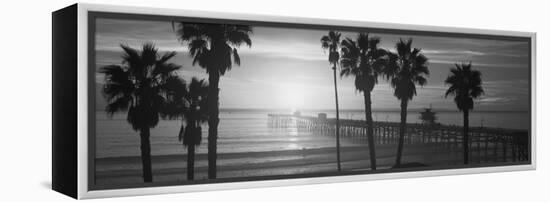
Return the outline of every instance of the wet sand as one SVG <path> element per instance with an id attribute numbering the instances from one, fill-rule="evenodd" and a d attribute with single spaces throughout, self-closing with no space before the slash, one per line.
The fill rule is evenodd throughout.
<path id="1" fill-rule="evenodd" d="M 230 178 L 285 175 L 294 174 L 308 174 L 332 172 L 337 171 L 336 156 L 336 148 L 320 148 L 276 151 L 235 153 L 224 153 L 218 154 L 218 178 Z M 113 157 L 96 159 L 96 185 L 120 185 L 142 183 L 141 157 L 137 157 Z M 422 144 L 405 144 L 402 163 L 416 162 L 432 166 L 441 166 L 460 165 L 462 161 L 462 149 L 458 147 L 424 143 Z M 179 155 L 152 156 L 153 176 L 155 182 L 177 182 L 186 180 L 186 154 Z M 370 162 L 367 146 L 352 146 L 341 148 L 342 170 L 349 171 L 370 170 Z M 376 145 L 377 159 L 377 169 L 390 169 L 394 164 L 397 145 L 393 144 Z M 195 160 L 195 180 L 207 179 L 207 154 L 197 154 Z M 484 158 L 472 159 L 472 163 L 481 163 L 489 161 L 494 158 L 489 156 Z"/>

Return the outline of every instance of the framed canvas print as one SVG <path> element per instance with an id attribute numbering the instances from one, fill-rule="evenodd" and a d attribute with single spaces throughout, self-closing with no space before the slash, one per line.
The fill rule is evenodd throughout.
<path id="1" fill-rule="evenodd" d="M 76 198 L 89 198 L 318 183 L 523 170 L 535 169 L 535 105 L 534 101 L 535 33 L 315 19 L 84 4 L 76 4 L 53 13 L 53 189 Z"/>

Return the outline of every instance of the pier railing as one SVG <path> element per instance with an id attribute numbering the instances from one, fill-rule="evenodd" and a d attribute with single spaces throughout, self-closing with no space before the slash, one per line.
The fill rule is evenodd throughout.
<path id="1" fill-rule="evenodd" d="M 529 161 L 529 138 L 528 131 L 521 130 L 481 127 L 471 127 L 469 130 L 469 142 L 470 154 L 479 161 L 483 160 L 481 159 L 502 162 L 511 161 Z M 458 151 L 462 151 L 463 130 L 462 126 L 455 126 L 435 124 L 419 124 L 407 123 L 405 135 L 404 139 L 406 144 L 424 144 L 437 147 L 442 147 L 452 149 Z M 294 128 L 299 131 L 305 131 L 320 135 L 334 135 L 336 128 L 336 119 L 322 118 L 308 116 L 299 116 L 283 114 L 268 114 L 268 126 L 274 128 Z M 396 122 L 373 122 L 373 131 L 374 141 L 376 145 L 390 144 L 397 144 L 399 133 L 400 123 Z M 364 120 L 340 119 L 340 137 L 352 139 L 354 141 L 367 141 L 367 136 L 368 126 Z"/>

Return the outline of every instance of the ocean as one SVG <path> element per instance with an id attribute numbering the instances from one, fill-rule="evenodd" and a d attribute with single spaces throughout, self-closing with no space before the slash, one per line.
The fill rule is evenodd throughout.
<path id="1" fill-rule="evenodd" d="M 221 110 L 220 115 L 220 123 L 218 129 L 218 153 L 237 153 L 309 149 L 335 147 L 334 137 L 310 134 L 310 132 L 298 131 L 294 128 L 268 128 L 268 113 L 281 113 L 280 111 L 258 110 Z M 126 114 L 115 114 L 111 119 L 105 112 L 96 111 L 96 158 L 140 156 L 140 143 L 139 132 L 133 130 L 126 120 Z M 151 152 L 153 156 L 162 155 L 185 154 L 186 150 L 178 139 L 178 133 L 182 124 L 182 120 L 161 120 L 157 126 L 151 130 Z M 494 127 L 512 129 L 523 129 L 527 130 L 530 126 L 529 112 L 474 112 L 470 113 L 470 126 Z M 437 122 L 447 125 L 462 125 L 462 113 L 456 112 L 437 112 Z M 373 112 L 373 120 L 380 121 L 399 122 L 400 116 L 399 112 Z M 196 148 L 197 154 L 207 154 L 207 135 L 208 127 L 206 123 L 202 126 L 202 144 Z M 342 111 L 340 119 L 359 119 L 364 120 L 364 113 L 360 111 Z M 407 123 L 420 123 L 418 112 L 408 112 Z M 356 142 L 342 138 L 342 147 L 365 145 L 363 142 Z M 316 116 L 319 111 L 306 111 L 301 114 L 308 116 Z M 328 112 L 328 118 L 334 117 L 334 113 Z"/>

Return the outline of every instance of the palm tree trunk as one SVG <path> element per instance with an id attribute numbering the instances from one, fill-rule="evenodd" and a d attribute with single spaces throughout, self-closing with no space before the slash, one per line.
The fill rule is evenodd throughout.
<path id="1" fill-rule="evenodd" d="M 464 164 L 468 164 L 469 162 L 469 136 L 468 132 L 469 128 L 469 110 L 467 109 L 463 111 L 463 147 L 464 153 L 463 151 L 464 157 Z"/>
<path id="2" fill-rule="evenodd" d="M 194 170 L 195 152 L 195 147 L 194 143 L 190 143 L 192 144 L 188 145 L 187 164 L 187 179 L 189 180 L 193 180 L 194 178 Z"/>
<path id="3" fill-rule="evenodd" d="M 216 179 L 217 167 L 216 163 L 217 155 L 217 141 L 218 135 L 219 113 L 219 84 L 220 74 L 216 69 L 215 71 L 209 71 L 208 102 L 208 111 L 209 115 L 208 124 L 209 127 L 208 132 L 208 179 Z"/>
<path id="4" fill-rule="evenodd" d="M 407 110 L 408 100 L 404 99 L 402 100 L 401 101 L 401 116 L 400 129 L 397 154 L 396 161 L 396 165 L 394 166 L 399 166 L 401 165 L 401 161 L 403 150 L 404 138 L 406 127 L 406 122 Z"/>
<path id="5" fill-rule="evenodd" d="M 142 175 L 144 182 L 152 182 L 152 172 L 150 148 L 150 132 L 149 128 L 142 128 L 140 132 L 141 144 L 141 155 L 143 172 Z"/>
<path id="6" fill-rule="evenodd" d="M 375 149 L 373 133 L 373 126 L 372 113 L 371 106 L 372 104 L 371 99 L 371 95 L 370 91 L 365 91 L 364 94 L 365 109 L 365 113 L 368 130 L 368 135 L 367 133 L 369 151 L 370 163 L 371 170 L 376 170 L 376 160 Z"/>
<path id="7" fill-rule="evenodd" d="M 336 65 L 335 63 L 333 67 L 334 79 L 335 98 L 336 110 L 336 139 L 337 159 L 337 165 L 338 171 L 341 171 L 341 167 L 340 150 L 340 142 L 339 127 L 340 129 L 339 122 L 339 106 L 338 102 L 337 83 L 336 69 Z"/>

